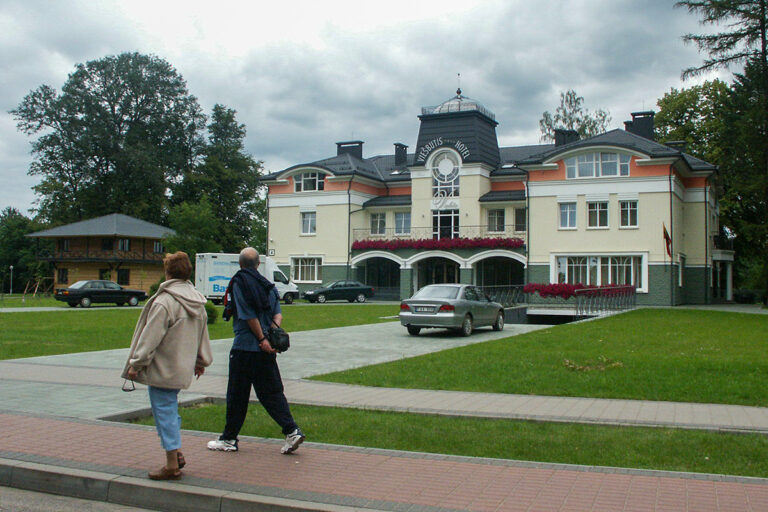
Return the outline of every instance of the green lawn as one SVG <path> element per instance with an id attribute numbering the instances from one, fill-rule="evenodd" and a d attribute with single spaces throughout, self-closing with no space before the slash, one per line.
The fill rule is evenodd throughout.
<path id="1" fill-rule="evenodd" d="M 13 308 L 36 307 L 59 307 L 66 308 L 70 307 L 66 303 L 55 300 L 52 296 L 32 296 L 28 295 L 25 297 L 19 294 L 10 295 L 6 294 L 4 295 L 0 295 L 0 308 Z"/>
<path id="2" fill-rule="evenodd" d="M 642 309 L 590 322 L 562 325 L 515 337 L 448 350 L 418 357 L 315 377 L 320 380 L 373 386 L 527 394 L 720 403 L 768 406 L 768 316 L 681 309 Z"/>
<path id="3" fill-rule="evenodd" d="M 9 359 L 67 353 L 103 350 L 128 347 L 141 309 L 137 308 L 81 311 L 0 313 L 0 359 Z M 284 325 L 288 332 L 390 321 L 392 316 L 398 313 L 398 305 L 351 305 L 343 304 L 305 305 L 296 304 L 283 307 Z M 211 339 L 232 338 L 232 322 L 225 322 L 219 317 L 216 323 L 208 327 Z"/>
<path id="4" fill-rule="evenodd" d="M 768 449 L 768 437 L 755 434 L 727 434 L 677 429 L 638 428 L 448 417 L 414 414 L 294 405 L 291 410 L 310 441 L 337 444 L 457 455 L 578 464 L 712 473 L 768 477 L 768 460 L 764 455 Z M 222 404 L 181 409 L 184 429 L 213 432 L 212 438 L 220 433 L 224 424 L 225 408 Z M 280 437 L 279 428 L 258 404 L 252 404 L 241 435 L 262 437 Z M 151 417 L 138 422 L 153 425 Z"/>

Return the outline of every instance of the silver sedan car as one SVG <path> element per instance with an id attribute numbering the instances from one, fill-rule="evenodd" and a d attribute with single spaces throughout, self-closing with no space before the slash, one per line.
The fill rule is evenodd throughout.
<path id="1" fill-rule="evenodd" d="M 502 305 L 493 301 L 481 290 L 477 286 L 460 284 L 436 284 L 426 286 L 417 291 L 413 296 L 401 303 L 399 316 L 401 324 L 406 327 L 410 335 L 418 335 L 422 328 L 445 328 L 459 330 L 463 336 L 470 336 L 475 327 L 490 326 L 498 332 L 504 328 L 504 311 Z"/>

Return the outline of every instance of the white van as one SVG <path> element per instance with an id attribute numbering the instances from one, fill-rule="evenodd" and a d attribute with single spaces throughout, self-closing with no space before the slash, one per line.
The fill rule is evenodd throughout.
<path id="1" fill-rule="evenodd" d="M 195 287 L 207 298 L 217 304 L 222 301 L 231 277 L 239 270 L 239 255 L 226 253 L 198 253 L 196 257 L 195 278 Z M 287 278 L 279 268 L 272 258 L 260 255 L 259 273 L 275 284 L 280 297 L 286 304 L 290 304 L 299 297 L 298 287 Z"/>

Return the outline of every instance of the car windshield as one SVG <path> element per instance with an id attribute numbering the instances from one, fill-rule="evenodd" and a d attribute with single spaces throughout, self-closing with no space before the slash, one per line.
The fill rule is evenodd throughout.
<path id="1" fill-rule="evenodd" d="M 324 283 L 322 286 L 322 288 L 330 288 L 340 282 L 338 281 L 334 281 L 332 282 Z"/>
<path id="2" fill-rule="evenodd" d="M 72 289 L 77 289 L 82 288 L 90 281 L 78 281 L 68 287 Z"/>
<path id="3" fill-rule="evenodd" d="M 427 286 L 419 290 L 412 298 L 417 299 L 455 299 L 460 288 L 455 286 L 441 286 Z"/>

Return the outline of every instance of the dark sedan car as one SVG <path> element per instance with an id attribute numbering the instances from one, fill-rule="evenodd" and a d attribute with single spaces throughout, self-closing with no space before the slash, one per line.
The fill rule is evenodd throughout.
<path id="1" fill-rule="evenodd" d="M 329 300 L 346 300 L 350 302 L 364 302 L 374 295 L 374 289 L 357 281 L 348 281 L 342 280 L 324 284 L 322 287 L 304 292 L 303 297 L 310 302 L 316 302 L 323 303 Z"/>
<path id="2" fill-rule="evenodd" d="M 502 305 L 493 301 L 480 289 L 472 285 L 448 284 L 437 284 L 423 287 L 410 298 L 401 303 L 399 317 L 402 325 L 406 327 L 410 335 L 418 335 L 422 328 L 446 328 L 459 331 L 463 336 L 471 335 L 475 327 L 484 326 L 491 326 L 493 330 L 500 331 L 504 326 L 504 311 Z"/>
<path id="3" fill-rule="evenodd" d="M 57 289 L 54 296 L 56 300 L 62 301 L 67 303 L 72 307 L 79 305 L 85 308 L 90 307 L 92 303 L 114 303 L 120 306 L 127 303 L 131 306 L 136 306 L 141 301 L 147 299 L 147 295 L 144 291 L 124 288 L 116 283 L 111 281 L 103 280 L 86 280 L 79 281 L 64 289 Z"/>

